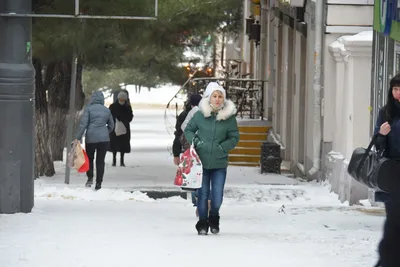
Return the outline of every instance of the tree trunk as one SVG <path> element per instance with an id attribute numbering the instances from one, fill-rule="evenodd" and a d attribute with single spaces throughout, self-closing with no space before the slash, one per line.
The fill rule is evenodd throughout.
<path id="1" fill-rule="evenodd" d="M 83 72 L 83 66 L 81 62 L 78 62 L 77 69 L 76 89 L 75 100 L 75 108 L 76 112 L 79 112 L 84 107 L 85 99 L 85 95 L 83 92 L 82 78 Z"/>
<path id="2" fill-rule="evenodd" d="M 71 62 L 63 61 L 58 61 L 50 64 L 48 66 L 46 78 L 46 87 L 48 91 L 49 111 L 52 114 L 49 123 L 51 131 L 50 134 L 50 140 L 52 151 L 53 161 L 63 161 L 63 154 L 66 143 L 66 131 L 69 106 L 69 99 L 71 80 Z M 82 89 L 82 64 L 79 62 L 77 70 L 77 80 L 75 104 L 75 109 L 78 110 L 82 109 L 84 102 L 84 95 Z"/>
<path id="3" fill-rule="evenodd" d="M 46 91 L 43 84 L 42 75 L 42 67 L 40 59 L 34 59 L 33 62 L 35 69 L 36 74 L 35 79 L 35 116 L 36 120 L 35 129 L 36 133 L 35 152 L 35 178 L 42 176 L 53 176 L 55 173 L 54 164 L 53 162 L 50 148 L 49 137 L 48 110 L 46 95 Z"/>
<path id="4" fill-rule="evenodd" d="M 49 111 L 51 115 L 49 120 L 50 132 L 50 141 L 53 159 L 55 161 L 62 161 L 66 136 L 66 125 L 69 106 L 70 81 L 71 77 L 71 66 L 70 62 L 58 61 L 48 65 L 46 76 L 46 82 L 48 94 Z"/>
<path id="5" fill-rule="evenodd" d="M 75 99 L 75 113 L 73 114 L 74 118 L 74 122 L 73 133 L 76 133 L 79 127 L 80 117 L 80 112 L 84 106 L 85 102 L 85 95 L 83 92 L 82 78 L 83 70 L 83 65 L 79 62 L 78 61 L 77 70 L 76 90 Z"/>

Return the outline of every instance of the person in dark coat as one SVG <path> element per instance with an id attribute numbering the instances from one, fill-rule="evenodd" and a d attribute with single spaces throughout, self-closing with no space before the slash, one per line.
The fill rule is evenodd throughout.
<path id="1" fill-rule="evenodd" d="M 179 164 L 179 159 L 180 155 L 184 150 L 188 148 L 189 147 L 184 147 L 184 144 L 188 142 L 184 138 L 183 130 L 186 125 L 190 119 L 193 115 L 194 114 L 191 114 L 193 108 L 198 106 L 198 104 L 201 100 L 202 96 L 198 94 L 192 94 L 185 103 L 185 109 L 178 115 L 175 127 L 175 131 L 174 134 L 175 136 L 173 144 L 173 148 L 174 164 L 177 165 Z M 188 116 L 189 114 L 190 118 Z M 186 120 L 186 124 L 185 123 Z"/>
<path id="2" fill-rule="evenodd" d="M 391 79 L 386 104 L 379 112 L 375 127 L 374 134 L 378 134 L 377 141 L 375 145 L 378 151 L 384 150 L 384 157 L 395 160 L 400 160 L 400 74 L 397 75 Z M 386 220 L 384 224 L 383 235 L 378 248 L 379 256 L 379 261 L 375 267 L 396 267 L 400 266 L 400 259 L 398 255 L 398 248 L 400 244 L 400 188 L 394 188 L 393 191 L 389 193 L 377 191 L 375 194 L 375 200 L 378 202 L 384 202 L 386 213 Z"/>
<path id="3" fill-rule="evenodd" d="M 131 147 L 130 142 L 131 136 L 130 127 L 130 123 L 133 118 L 133 114 L 131 106 L 128 102 L 128 96 L 126 92 L 122 91 L 118 94 L 118 98 L 115 103 L 111 104 L 109 108 L 114 119 L 115 125 L 117 119 L 122 122 L 126 129 L 126 134 L 118 136 L 116 135 L 115 130 L 110 134 L 110 146 L 109 150 L 113 153 L 113 159 L 112 166 L 116 166 L 116 162 L 117 152 L 120 152 L 120 165 L 125 167 L 124 159 L 124 155 L 131 152 Z"/>
<path id="4" fill-rule="evenodd" d="M 183 133 L 182 129 L 181 128 L 182 124 L 185 120 L 186 117 L 191 109 L 191 105 L 189 101 L 188 100 L 185 104 L 185 109 L 178 116 L 176 122 L 174 135 L 175 135 L 172 148 L 173 152 L 173 160 L 175 165 L 179 165 L 179 158 L 182 151 L 181 137 Z"/>

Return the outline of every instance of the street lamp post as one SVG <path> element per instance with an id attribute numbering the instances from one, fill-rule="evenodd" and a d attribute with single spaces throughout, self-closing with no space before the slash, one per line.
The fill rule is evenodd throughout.
<path id="1" fill-rule="evenodd" d="M 29 212 L 33 209 L 34 199 L 34 138 L 35 134 L 34 121 L 34 79 L 35 73 L 31 58 L 31 35 L 32 19 L 28 17 L 0 17 L 0 113 L 2 124 L 0 132 L 0 213 L 10 214 L 20 212 Z M 0 4 L 0 13 L 14 14 L 19 13 L 31 13 L 31 0 L 2 0 Z"/>

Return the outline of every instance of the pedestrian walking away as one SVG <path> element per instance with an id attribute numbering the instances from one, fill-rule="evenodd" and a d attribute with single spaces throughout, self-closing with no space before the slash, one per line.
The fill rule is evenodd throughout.
<path id="1" fill-rule="evenodd" d="M 86 185 L 87 187 L 91 187 L 93 183 L 94 171 L 94 166 L 93 161 L 96 156 L 96 182 L 95 189 L 97 190 L 101 189 L 104 174 L 105 164 L 105 158 L 110 139 L 109 134 L 114 130 L 114 120 L 108 108 L 104 106 L 104 96 L 102 92 L 97 91 L 92 94 L 89 104 L 85 109 L 80 121 L 79 129 L 76 135 L 77 140 L 81 141 L 85 132 L 85 144 L 87 155 L 89 159 L 89 170 L 87 174 L 88 179 Z"/>

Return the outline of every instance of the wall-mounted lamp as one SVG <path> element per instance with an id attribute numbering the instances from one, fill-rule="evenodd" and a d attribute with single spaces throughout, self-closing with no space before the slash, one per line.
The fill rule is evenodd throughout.
<path id="1" fill-rule="evenodd" d="M 257 47 L 259 44 L 260 40 L 261 26 L 258 20 L 256 21 L 251 26 L 251 33 L 249 37 L 250 41 L 254 41 Z"/>
<path id="2" fill-rule="evenodd" d="M 249 39 L 251 34 L 252 24 L 253 24 L 255 20 L 253 16 L 248 17 L 250 18 L 246 18 L 246 35 L 250 36 L 249 37 Z"/>

